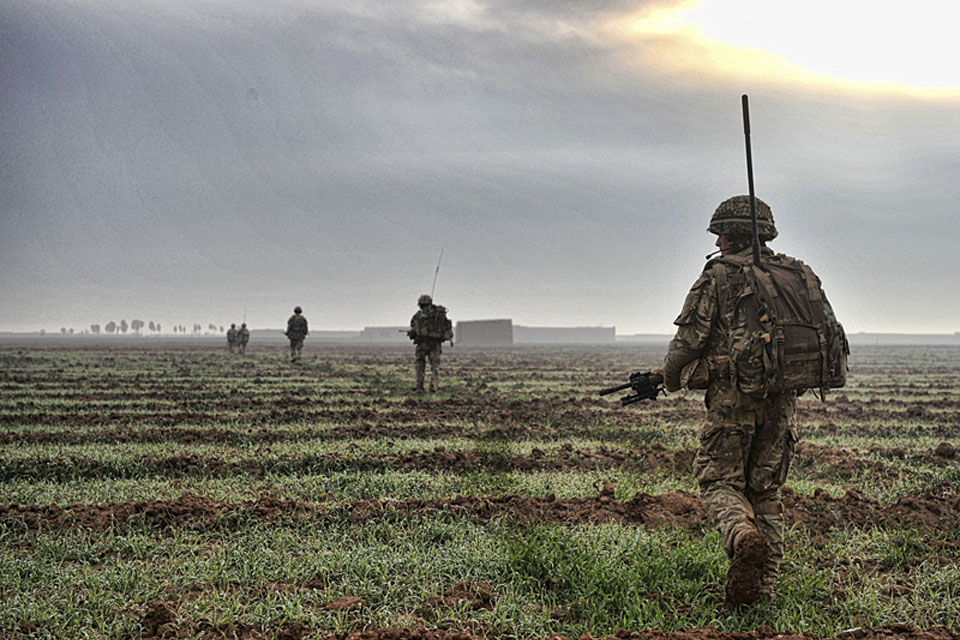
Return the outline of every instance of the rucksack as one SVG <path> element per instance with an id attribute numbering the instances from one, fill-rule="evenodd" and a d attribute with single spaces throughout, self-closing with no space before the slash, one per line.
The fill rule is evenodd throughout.
<path id="1" fill-rule="evenodd" d="M 416 331 L 418 336 L 434 339 L 442 341 L 452 340 L 454 336 L 452 323 L 447 317 L 445 307 L 436 305 L 430 314 L 420 314 Z"/>
<path id="2" fill-rule="evenodd" d="M 754 266 L 750 257 L 737 256 L 721 257 L 714 261 L 721 315 L 732 318 L 729 334 L 730 373 L 733 384 L 743 393 L 764 396 L 785 391 L 820 390 L 823 399 L 828 390 L 845 386 L 849 346 L 842 327 L 835 319 L 822 293 L 819 280 L 811 269 L 801 261 L 783 254 L 762 256 L 760 269 Z"/>

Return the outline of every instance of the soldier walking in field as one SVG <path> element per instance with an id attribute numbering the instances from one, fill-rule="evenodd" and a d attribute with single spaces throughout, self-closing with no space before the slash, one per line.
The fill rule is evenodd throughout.
<path id="1" fill-rule="evenodd" d="M 452 323 L 446 316 L 446 307 L 434 305 L 431 295 L 424 294 L 419 297 L 418 301 L 419 311 L 412 317 L 407 334 L 416 346 L 415 355 L 416 385 L 414 389 L 415 393 L 424 393 L 424 384 L 426 365 L 428 359 L 431 367 L 430 391 L 434 392 L 438 390 L 440 360 L 442 352 L 442 343 L 448 339 L 453 345 Z"/>
<path id="2" fill-rule="evenodd" d="M 294 308 L 294 314 L 288 320 L 285 334 L 288 338 L 290 342 L 290 352 L 291 362 L 301 362 L 301 352 L 304 338 L 308 335 L 308 324 L 307 319 L 303 316 L 301 307 L 298 306 Z"/>
<path id="3" fill-rule="evenodd" d="M 226 334 L 227 341 L 228 345 L 228 349 L 230 353 L 234 353 L 238 343 L 238 331 L 236 327 L 235 323 L 232 323 Z"/>
<path id="4" fill-rule="evenodd" d="M 703 505 L 720 530 L 724 549 L 731 562 L 725 588 L 730 605 L 752 604 L 765 597 L 772 597 L 784 548 L 784 518 L 780 490 L 785 481 L 797 440 L 795 413 L 797 396 L 807 389 L 818 389 L 820 393 L 845 384 L 847 346 L 845 335 L 813 271 L 797 259 L 771 251 L 765 244 L 778 236 L 771 209 L 763 200 L 755 199 L 759 247 L 759 266 L 754 265 L 750 196 L 736 196 L 721 203 L 713 215 L 708 230 L 716 235 L 721 256 L 709 261 L 687 295 L 662 369 L 666 390 L 706 389 L 706 419 L 699 436 L 700 446 L 693 465 Z"/>
<path id="5" fill-rule="evenodd" d="M 250 332 L 245 322 L 243 322 L 237 334 L 237 339 L 239 350 L 241 354 L 245 354 L 246 347 L 249 341 L 250 336 Z"/>

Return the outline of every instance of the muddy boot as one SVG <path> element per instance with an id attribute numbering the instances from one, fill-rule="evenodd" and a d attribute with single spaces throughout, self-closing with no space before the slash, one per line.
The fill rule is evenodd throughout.
<path id="1" fill-rule="evenodd" d="M 438 388 L 438 383 L 434 380 L 432 380 L 429 386 L 429 390 L 432 394 L 433 393 L 437 392 Z"/>
<path id="2" fill-rule="evenodd" d="M 758 602 L 763 596 L 763 582 L 771 552 L 771 548 L 765 537 L 756 529 L 751 528 L 739 535 L 735 543 L 734 553 L 727 576 L 726 589 L 726 600 L 732 608 L 743 604 L 752 605 Z"/>

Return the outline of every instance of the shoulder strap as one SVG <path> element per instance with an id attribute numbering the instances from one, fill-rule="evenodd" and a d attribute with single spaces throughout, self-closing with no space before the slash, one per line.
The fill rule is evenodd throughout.
<path id="1" fill-rule="evenodd" d="M 808 298 L 810 302 L 811 310 L 813 314 L 813 318 L 818 325 L 823 326 L 823 301 L 819 285 L 816 277 L 811 268 L 802 262 L 798 261 L 803 271 L 807 287 Z"/>
<path id="2" fill-rule="evenodd" d="M 727 267 L 723 262 L 718 262 L 713 265 L 713 271 L 715 275 L 717 284 L 717 296 L 720 315 L 722 318 L 726 318 L 729 306 L 729 284 L 727 275 Z"/>

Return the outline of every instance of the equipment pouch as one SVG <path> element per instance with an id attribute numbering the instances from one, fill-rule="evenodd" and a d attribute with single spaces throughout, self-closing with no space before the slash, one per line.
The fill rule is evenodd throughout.
<path id="1" fill-rule="evenodd" d="M 733 342 L 730 363 L 733 381 L 738 389 L 744 394 L 765 394 L 767 389 L 767 375 L 770 359 L 766 349 L 769 341 L 769 334 L 757 329 L 757 331 L 746 333 L 741 337 Z"/>
<path id="2" fill-rule="evenodd" d="M 709 388 L 710 378 L 710 373 L 708 369 L 707 363 L 703 358 L 699 358 L 690 362 L 681 369 L 680 378 L 682 387 L 692 390 L 700 390 Z"/>

